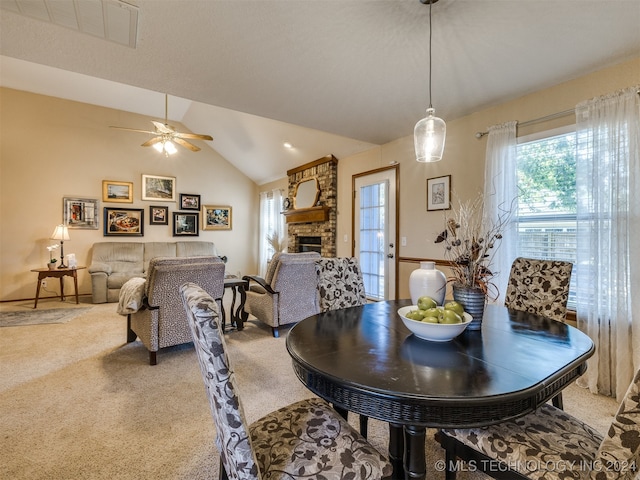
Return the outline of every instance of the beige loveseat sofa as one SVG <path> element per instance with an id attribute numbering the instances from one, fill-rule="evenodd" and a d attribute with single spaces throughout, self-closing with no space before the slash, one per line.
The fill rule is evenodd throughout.
<path id="1" fill-rule="evenodd" d="M 118 302 L 120 290 L 123 284 L 133 277 L 145 277 L 151 259 L 157 257 L 183 257 L 206 256 L 218 256 L 214 243 L 202 241 L 180 241 L 178 242 L 98 242 L 93 245 L 91 262 L 88 270 L 91 275 L 93 303 Z"/>

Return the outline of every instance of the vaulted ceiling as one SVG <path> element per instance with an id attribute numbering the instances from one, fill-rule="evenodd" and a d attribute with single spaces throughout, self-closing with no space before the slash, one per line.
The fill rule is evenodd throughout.
<path id="1" fill-rule="evenodd" d="M 214 136 L 209 145 L 259 184 L 284 176 L 289 169 L 331 153 L 339 158 L 409 135 L 429 104 L 429 7 L 416 0 L 134 0 L 0 0 L 0 83 L 5 86 L 141 113 L 160 119 L 164 117 L 164 93 L 170 94 L 169 115 L 193 131 Z M 450 120 L 640 55 L 640 0 L 440 0 L 432 6 L 433 38 L 432 100 L 438 116 Z M 283 149 L 285 140 L 293 144 L 293 149 Z M 123 141 L 141 141 L 124 134 Z"/>

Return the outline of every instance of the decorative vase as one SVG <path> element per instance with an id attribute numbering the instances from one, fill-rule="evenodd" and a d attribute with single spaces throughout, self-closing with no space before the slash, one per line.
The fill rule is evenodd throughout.
<path id="1" fill-rule="evenodd" d="M 471 330 L 481 330 L 486 300 L 486 296 L 484 292 L 477 288 L 471 288 L 453 284 L 453 296 L 455 301 L 463 305 L 465 312 L 470 314 L 473 319 L 466 329 Z"/>
<path id="2" fill-rule="evenodd" d="M 443 304 L 446 292 L 446 279 L 445 274 L 435 268 L 435 262 L 431 261 L 420 262 L 420 268 L 411 272 L 409 280 L 409 286 L 410 294 L 413 305 L 416 305 L 419 297 L 424 296 L 428 296 L 434 299 L 439 306 Z"/>
<path id="3" fill-rule="evenodd" d="M 51 263 L 51 262 L 47 264 L 49 270 L 54 270 L 56 267 L 56 263 Z"/>

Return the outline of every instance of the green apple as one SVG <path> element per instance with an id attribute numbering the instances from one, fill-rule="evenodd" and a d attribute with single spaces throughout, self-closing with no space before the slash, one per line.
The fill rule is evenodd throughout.
<path id="1" fill-rule="evenodd" d="M 435 317 L 436 319 L 439 317 L 440 313 L 440 309 L 435 307 L 434 308 L 430 308 L 426 310 L 423 310 L 424 315 L 425 319 L 427 317 Z"/>
<path id="2" fill-rule="evenodd" d="M 419 309 L 422 310 L 426 310 L 431 308 L 435 308 L 437 306 L 437 302 L 432 298 L 428 296 L 420 296 L 417 303 Z"/>
<path id="3" fill-rule="evenodd" d="M 434 316 L 425 316 L 422 320 L 422 322 L 429 323 L 439 324 L 439 318 Z"/>
<path id="4" fill-rule="evenodd" d="M 448 301 L 450 302 L 445 303 L 444 308 L 445 309 L 454 311 L 461 317 L 462 317 L 464 313 L 464 309 L 463 305 L 455 301 Z"/>
<path id="5" fill-rule="evenodd" d="M 420 321 L 424 318 L 424 314 L 423 311 L 419 310 L 410 310 L 405 316 L 410 319 Z"/>
<path id="6" fill-rule="evenodd" d="M 439 318 L 439 323 L 446 324 L 455 324 L 462 323 L 462 319 L 460 315 L 458 315 L 455 311 L 448 309 L 443 309 Z"/>

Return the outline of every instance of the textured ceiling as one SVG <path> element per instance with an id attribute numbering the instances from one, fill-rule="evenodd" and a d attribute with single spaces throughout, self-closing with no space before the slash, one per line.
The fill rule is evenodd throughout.
<path id="1" fill-rule="evenodd" d="M 135 105 L 153 98 L 151 116 L 164 117 L 162 92 L 176 97 L 174 117 L 193 131 L 214 135 L 209 145 L 259 183 L 284 176 L 287 169 L 331 153 L 339 158 L 410 134 L 428 105 L 428 7 L 417 0 L 140 0 L 128 2 L 137 7 L 137 47 L 132 48 L 6 10 L 0 11 L 0 53 L 2 57 L 2 85 L 69 98 L 77 88 L 70 84 L 89 85 L 91 78 L 106 80 L 97 104 L 126 94 L 131 101 L 115 101 L 115 108 L 135 110 Z M 640 0 L 441 0 L 433 6 L 433 104 L 439 117 L 450 120 L 640 55 Z M 48 71 L 46 76 L 38 75 L 37 65 L 63 70 Z M 294 151 L 283 152 L 281 144 L 286 140 L 294 144 Z M 143 91 L 157 92 L 147 97 Z"/>

